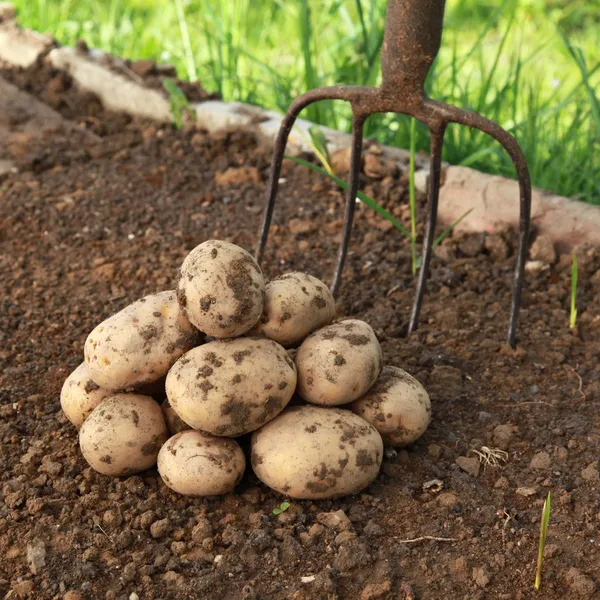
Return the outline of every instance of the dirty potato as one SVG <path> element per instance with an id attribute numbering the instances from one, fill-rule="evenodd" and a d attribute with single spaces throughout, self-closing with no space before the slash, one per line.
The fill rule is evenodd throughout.
<path id="1" fill-rule="evenodd" d="M 257 322 L 262 314 L 265 288 L 263 276 L 259 267 L 253 257 L 245 250 L 231 243 L 214 240 L 209 240 L 196 247 L 185 259 L 181 267 L 177 293 L 179 301 L 189 319 L 198 329 L 215 338 L 229 338 L 239 336 L 249 331 Z"/>
<path id="2" fill-rule="evenodd" d="M 168 432 L 160 406 L 150 397 L 134 394 L 116 394 L 105 399 L 95 408 L 83 424 L 79 434 L 80 447 L 84 457 L 93 469 L 105 475 L 116 476 L 124 476 L 143 471 L 155 465 L 159 450 L 168 437 Z"/>
<path id="3" fill-rule="evenodd" d="M 310 406 L 294 406 L 288 408 L 280 415 L 253 433 L 251 445 L 251 462 L 255 473 L 266 485 L 283 494 L 300 499 L 321 499 L 338 497 L 359 492 L 376 478 L 383 457 L 383 443 L 380 435 L 374 427 L 348 410 Z"/>
<path id="4" fill-rule="evenodd" d="M 60 398 L 61 407 L 66 416 L 72 424 L 79 428 L 97 405 L 106 397 L 114 394 L 114 392 L 101 387 L 94 382 L 91 378 L 89 370 L 85 362 L 77 367 L 68 377 L 65 381 L 62 388 Z"/>
<path id="5" fill-rule="evenodd" d="M 329 290 L 324 283 L 312 276 L 301 272 L 293 272 L 284 275 L 267 284 L 265 291 L 265 303 L 262 317 L 250 334 L 262 335 L 277 342 L 287 348 L 292 346 L 301 341 L 313 331 L 330 323 L 335 315 L 335 302 Z"/>
<path id="6" fill-rule="evenodd" d="M 221 436 L 235 437 L 254 430 L 277 415 L 288 403 L 294 392 L 296 384 L 296 368 L 284 348 L 271 340 L 252 338 L 240 338 L 232 340 L 217 340 L 194 349 L 179 359 L 169 372 L 166 383 L 167 396 L 172 407 L 183 420 L 193 428 Z"/>
<path id="7" fill-rule="evenodd" d="M 142 298 L 105 320 L 92 331 L 85 342 L 84 357 L 93 381 L 102 387 L 113 390 L 121 390 L 133 388 L 156 381 L 165 375 L 174 362 L 185 352 L 200 343 L 200 333 L 191 325 L 179 305 L 174 291 L 165 291 Z"/>
<path id="8" fill-rule="evenodd" d="M 195 496 L 213 496 L 232 492 L 244 474 L 246 462 L 244 454 L 236 440 L 213 436 L 206 433 L 189 430 L 174 435 L 162 447 L 158 456 L 158 471 L 166 485 L 177 493 Z"/>
<path id="9" fill-rule="evenodd" d="M 161 409 L 169 432 L 173 435 L 183 431 L 190 430 L 190 426 L 181 419 L 171 406 L 168 399 L 165 399 L 161 404 Z"/>
<path id="10" fill-rule="evenodd" d="M 429 396 L 423 386 L 413 377 L 400 368 L 386 365 L 375 383 L 366 394 L 354 402 L 351 407 L 354 412 L 376 427 L 386 444 L 397 447 L 403 447 L 416 441 L 426 430 L 431 420 L 431 405 Z"/>
<path id="11" fill-rule="evenodd" d="M 368 324 L 359 320 L 349 319 L 332 324 L 313 333 L 299 347 L 295 360 L 298 372 L 298 394 L 306 401 L 313 404 L 328 406 L 347 404 L 362 396 L 374 383 L 382 369 L 382 350 L 373 330 Z"/>

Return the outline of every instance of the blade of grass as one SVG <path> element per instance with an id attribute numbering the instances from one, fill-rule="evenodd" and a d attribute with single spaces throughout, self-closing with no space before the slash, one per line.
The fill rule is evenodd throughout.
<path id="1" fill-rule="evenodd" d="M 573 257 L 571 276 L 571 299 L 570 318 L 569 325 L 570 329 L 574 329 L 576 325 L 577 315 L 576 301 L 578 281 L 578 268 L 577 257 L 574 252 Z"/>
<path id="2" fill-rule="evenodd" d="M 186 66 L 189 80 L 193 82 L 197 81 L 197 70 L 193 53 L 184 9 L 182 0 L 174 0 L 180 32 L 184 48 Z"/>
<path id="3" fill-rule="evenodd" d="M 310 5 L 308 0 L 300 0 L 300 6 L 301 10 L 300 17 L 300 33 L 301 47 L 304 63 L 304 81 L 305 89 L 308 90 L 318 87 L 318 83 L 313 64 L 313 53 L 311 49 L 312 30 Z M 320 113 L 318 104 L 312 104 L 307 107 L 308 119 L 316 123 L 320 123 Z"/>
<path id="4" fill-rule="evenodd" d="M 550 519 L 551 505 L 551 495 L 548 491 L 548 496 L 544 503 L 542 514 L 541 526 L 540 531 L 540 536 L 535 583 L 535 589 L 539 591 L 541 583 L 541 576 L 543 560 L 543 556 L 546 542 L 546 537 Z"/>
<path id="5" fill-rule="evenodd" d="M 361 201 L 394 225 L 406 238 L 411 239 L 411 235 L 407 229 L 391 214 L 381 206 L 377 202 L 361 191 L 357 191 L 357 196 Z M 304 166 L 330 179 L 343 189 L 347 191 L 348 184 L 343 180 L 332 174 L 330 174 L 324 169 L 310 162 L 300 158 L 286 155 L 285 157 L 300 165 Z"/>

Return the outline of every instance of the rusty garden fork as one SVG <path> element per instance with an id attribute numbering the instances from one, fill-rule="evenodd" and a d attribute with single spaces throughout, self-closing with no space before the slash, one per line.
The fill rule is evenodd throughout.
<path id="1" fill-rule="evenodd" d="M 444 134 L 448 123 L 457 123 L 478 129 L 496 139 L 509 154 L 514 164 L 519 182 L 520 200 L 519 240 L 507 341 L 514 348 L 516 340 L 517 322 L 521 299 L 530 222 L 531 202 L 531 182 L 526 160 L 515 138 L 497 124 L 474 112 L 429 99 L 424 90 L 424 82 L 440 47 L 442 34 L 445 0 L 389 0 L 381 56 L 382 83 L 379 88 L 335 85 L 312 90 L 294 100 L 283 119 L 275 144 L 265 206 L 256 253 L 258 263 L 262 260 L 269 232 L 285 148 L 292 128 L 300 112 L 311 103 L 328 99 L 339 99 L 350 103 L 353 115 L 352 130 L 352 148 L 341 243 L 331 289 L 334 296 L 338 291 L 350 239 L 358 187 L 365 120 L 372 114 L 393 112 L 412 116 L 424 124 L 430 129 L 430 181 L 428 192 L 429 211 L 423 244 L 423 257 L 409 323 L 409 333 L 416 330 L 421 309 L 431 257 L 437 218 L 441 171 L 441 159 Z"/>

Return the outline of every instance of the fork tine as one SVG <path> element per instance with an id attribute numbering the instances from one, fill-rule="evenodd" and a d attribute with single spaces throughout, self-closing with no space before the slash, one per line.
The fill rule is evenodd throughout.
<path id="1" fill-rule="evenodd" d="M 444 134 L 447 124 L 443 123 L 439 126 L 430 128 L 430 171 L 428 191 L 429 215 L 423 243 L 422 262 L 419 273 L 415 298 L 411 314 L 408 331 L 412 332 L 417 329 L 420 312 L 425 291 L 432 250 L 437 218 L 439 193 L 441 174 L 441 160 Z"/>
<path id="2" fill-rule="evenodd" d="M 363 139 L 363 130 L 364 124 L 368 115 L 355 114 L 353 118 L 352 129 L 352 146 L 348 184 L 346 195 L 344 219 L 342 233 L 342 237 L 339 250 L 335 273 L 330 287 L 332 295 L 335 296 L 339 290 L 341 281 L 341 277 L 350 240 L 359 182 Z"/>

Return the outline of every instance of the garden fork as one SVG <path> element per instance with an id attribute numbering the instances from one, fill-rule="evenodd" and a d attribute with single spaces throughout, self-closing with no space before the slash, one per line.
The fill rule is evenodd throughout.
<path id="1" fill-rule="evenodd" d="M 479 129 L 497 140 L 509 154 L 516 169 L 520 190 L 520 202 L 519 241 L 507 342 L 514 347 L 523 282 L 531 209 L 531 184 L 526 160 L 516 140 L 500 126 L 476 113 L 430 99 L 424 92 L 424 82 L 440 47 L 442 33 L 445 0 L 389 0 L 381 55 L 382 85 L 378 88 L 335 85 L 309 91 L 293 101 L 282 122 L 275 144 L 265 206 L 256 253 L 259 264 L 263 257 L 273 212 L 285 148 L 291 130 L 300 112 L 311 103 L 323 100 L 337 99 L 349 102 L 353 112 L 351 157 L 341 242 L 335 272 L 331 286 L 332 294 L 337 293 L 350 239 L 358 186 L 363 139 L 363 127 L 367 118 L 374 113 L 399 113 L 414 117 L 430 129 L 430 183 L 428 187 L 429 214 L 423 244 L 423 256 L 417 284 L 416 294 L 409 322 L 409 333 L 416 330 L 422 303 L 431 256 L 437 216 L 440 184 L 442 147 L 445 130 L 449 123 L 456 123 Z"/>

